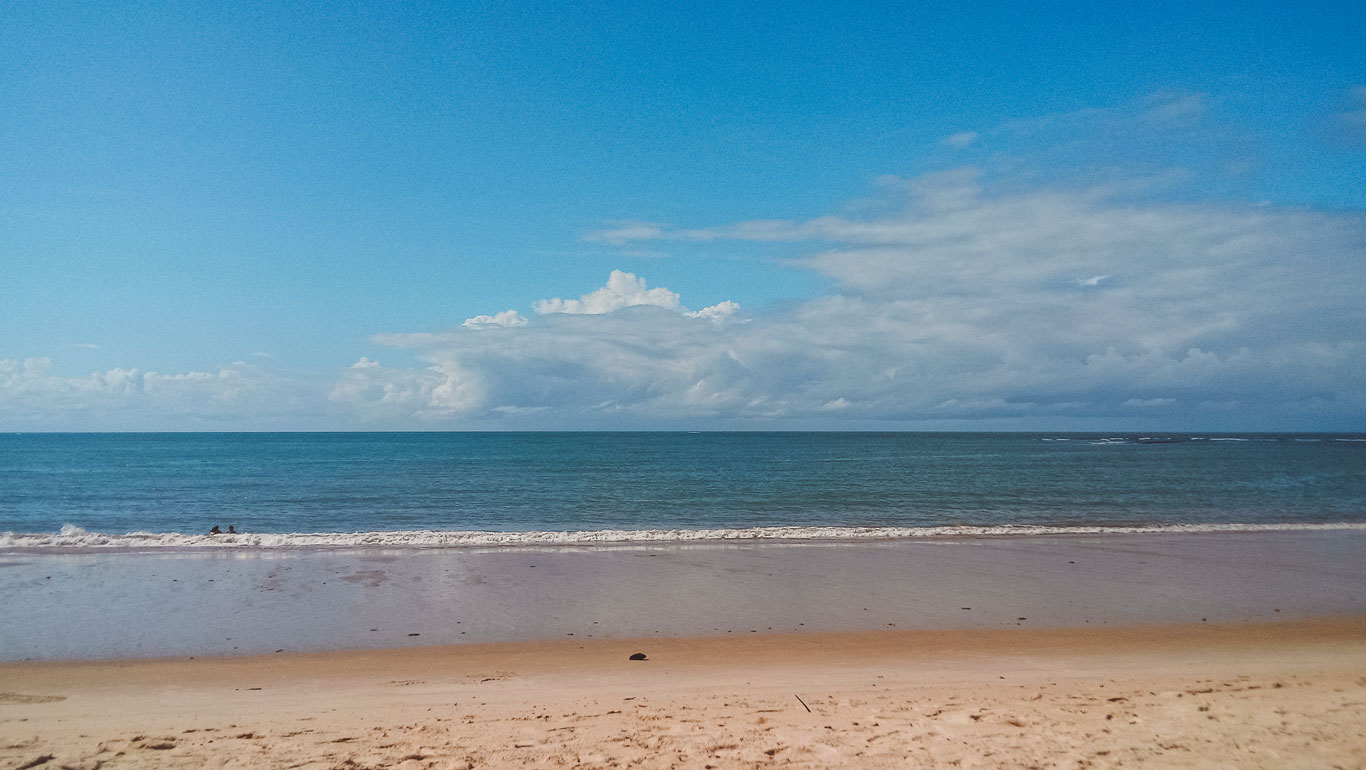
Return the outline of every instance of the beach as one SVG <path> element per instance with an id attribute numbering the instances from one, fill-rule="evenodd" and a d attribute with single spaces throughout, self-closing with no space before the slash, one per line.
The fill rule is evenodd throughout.
<path id="1" fill-rule="evenodd" d="M 7 767 L 477 768 L 527 767 L 1147 767 L 1352 768 L 1366 763 L 1366 620 L 1355 618 L 1299 622 L 994 631 L 912 631 L 631 640 L 567 641 L 188 660 L 17 664 L 0 666 L 0 761 Z"/>
<path id="2" fill-rule="evenodd" d="M 1347 531 L 979 538 L 851 543 L 656 544 L 613 547 L 130 553 L 4 554 L 0 576 L 7 599 L 0 670 L 0 766 L 9 767 L 732 767 L 1112 767 L 1362 767 L 1366 754 L 1366 535 Z"/>
<path id="3" fill-rule="evenodd" d="M 227 548 L 0 553 L 0 591 L 13 622 L 0 624 L 0 660 L 147 658 L 306 652 L 480 643 L 891 630 L 1005 629 L 1276 621 L 1366 613 L 1366 530 L 1352 529 L 1266 532 L 933 538 L 875 541 L 657 543 L 558 547 L 277 549 Z"/>

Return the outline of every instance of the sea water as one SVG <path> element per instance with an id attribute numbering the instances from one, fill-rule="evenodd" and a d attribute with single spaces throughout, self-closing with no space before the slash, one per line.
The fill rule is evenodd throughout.
<path id="1" fill-rule="evenodd" d="M 734 433 L 588 433 L 286 433 L 0 434 L 0 548 L 249 547 L 494 544 L 762 538 L 814 539 L 1057 532 L 1366 528 L 1366 434 Z M 209 536 L 210 527 L 231 525 L 240 536 Z"/>

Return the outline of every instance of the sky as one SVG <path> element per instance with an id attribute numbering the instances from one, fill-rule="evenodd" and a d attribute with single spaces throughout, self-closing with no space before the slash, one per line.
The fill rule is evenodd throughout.
<path id="1" fill-rule="evenodd" d="M 1359 3 L 944 4 L 846 3 L 75 3 L 5 2 L 0 55 L 0 430 L 833 430 L 1366 431 L 1366 7 Z"/>

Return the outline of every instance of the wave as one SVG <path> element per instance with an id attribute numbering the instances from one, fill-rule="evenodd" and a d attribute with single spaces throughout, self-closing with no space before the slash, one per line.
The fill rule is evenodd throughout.
<path id="1" fill-rule="evenodd" d="M 65 549 L 69 550 L 194 549 L 332 549 L 385 547 L 414 548 L 497 547 L 564 545 L 599 545 L 645 543 L 692 543 L 748 541 L 852 541 L 938 538 L 1192 533 L 1366 530 L 1366 522 L 1334 523 L 1205 523 L 1201 524 L 1048 526 L 1032 525 L 893 527 L 767 527 L 736 529 L 670 529 L 512 532 L 420 530 L 337 533 L 247 533 L 214 535 L 144 532 L 105 534 L 66 524 L 58 533 L 0 533 L 0 549 L 13 550 Z"/>
<path id="2" fill-rule="evenodd" d="M 1271 443 L 1291 442 L 1296 443 L 1366 443 L 1366 437 L 1354 435 L 1346 436 L 1324 435 L 1318 436 L 1260 435 L 1250 437 L 1234 436 L 1207 436 L 1178 434 L 1169 436 L 1053 437 L 1043 437 L 1039 440 L 1046 442 L 1080 441 L 1096 446 L 1107 446 L 1145 444 L 1181 444 L 1202 442 Z"/>

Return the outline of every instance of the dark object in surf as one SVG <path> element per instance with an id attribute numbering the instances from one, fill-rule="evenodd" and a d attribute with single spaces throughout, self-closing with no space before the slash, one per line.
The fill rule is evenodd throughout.
<path id="1" fill-rule="evenodd" d="M 643 653 L 637 653 L 633 654 L 629 656 L 629 660 L 634 661 L 642 661 L 647 660 L 647 656 Z"/>

